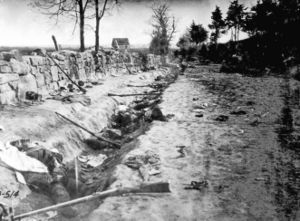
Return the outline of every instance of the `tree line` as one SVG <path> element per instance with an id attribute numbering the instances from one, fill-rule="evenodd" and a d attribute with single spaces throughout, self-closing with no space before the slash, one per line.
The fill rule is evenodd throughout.
<path id="1" fill-rule="evenodd" d="M 258 0 L 256 4 L 252 7 L 248 8 L 237 0 L 231 1 L 225 16 L 217 5 L 211 16 L 211 22 L 208 26 L 211 33 L 200 24 L 192 23 L 183 36 L 181 36 L 177 44 L 180 49 L 176 53 L 190 60 L 194 53 L 198 53 L 198 57 L 207 57 L 212 60 L 219 61 L 235 54 L 239 54 L 246 59 L 251 60 L 256 60 L 257 65 L 277 65 L 287 58 L 292 56 L 299 61 L 300 50 L 299 41 L 300 34 L 296 31 L 300 26 L 300 0 Z M 231 38 L 230 42 L 226 44 L 219 44 L 218 41 L 224 33 L 230 34 Z M 248 39 L 240 41 L 239 38 L 241 30 L 249 35 Z"/>

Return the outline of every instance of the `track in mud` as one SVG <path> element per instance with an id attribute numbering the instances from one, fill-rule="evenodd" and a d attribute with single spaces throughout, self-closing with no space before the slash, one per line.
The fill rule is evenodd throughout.
<path id="1" fill-rule="evenodd" d="M 251 190 L 254 197 L 252 202 L 250 197 L 245 190 L 234 194 L 227 202 L 233 202 L 238 199 L 239 203 L 245 203 L 246 215 L 238 218 L 244 220 L 295 220 L 299 219 L 299 191 L 300 185 L 299 166 L 300 152 L 298 147 L 299 137 L 294 135 L 300 133 L 293 127 L 293 112 L 292 108 L 299 103 L 299 98 L 292 100 L 295 96 L 295 92 L 291 90 L 290 85 L 289 78 L 279 79 L 281 80 L 266 77 L 262 82 L 264 82 L 261 86 L 256 88 L 255 97 L 250 103 L 253 104 L 257 103 L 259 106 L 254 105 L 253 113 L 257 118 L 251 122 L 252 130 L 259 130 L 265 137 L 255 136 L 254 139 L 246 145 L 251 148 L 252 145 L 258 145 L 257 153 L 263 155 L 258 158 L 252 157 L 251 151 L 245 151 L 241 152 L 245 164 L 238 173 L 241 175 L 240 179 L 235 180 L 233 184 L 229 184 L 229 186 L 240 183 Z M 227 114 L 235 108 L 240 108 L 241 106 L 236 107 L 232 104 L 241 101 L 246 101 L 246 107 L 249 102 L 245 96 L 251 89 L 251 77 L 243 81 L 240 76 L 235 77 L 229 76 L 220 80 L 212 77 L 214 81 L 206 81 L 207 87 L 211 93 L 218 95 L 217 101 L 223 108 L 222 112 Z M 266 112 L 276 112 L 272 109 L 277 107 L 281 110 L 280 116 L 277 112 L 277 118 L 269 119 L 268 118 L 262 119 L 263 114 L 254 112 L 263 108 Z M 263 166 L 256 171 L 260 173 L 252 173 L 253 166 L 249 165 L 247 161 L 252 160 L 256 163 L 265 154 Z M 264 89 L 271 99 L 276 98 L 273 107 L 262 92 Z M 252 174 L 257 176 L 255 180 L 263 183 L 264 185 L 257 183 L 249 182 L 249 178 L 251 179 Z M 252 105 L 250 105 L 245 109 L 245 113 L 250 110 Z M 255 196 L 261 187 L 263 191 L 259 195 Z M 257 79 L 253 78 L 252 86 L 255 88 L 255 82 Z M 243 86 L 245 83 L 249 85 L 248 91 Z M 280 93 L 272 93 L 275 87 Z M 255 209 L 254 203 L 258 203 L 260 207 Z M 232 124 L 245 124 L 239 121 Z M 244 127 L 246 137 L 248 128 Z M 280 87 L 276 87 L 276 83 L 280 83 Z M 277 133 L 277 137 L 274 136 L 273 132 Z M 249 118 L 248 114 L 243 118 Z M 225 203 L 224 208 L 229 207 Z M 265 141 L 259 140 L 264 138 Z M 230 220 L 232 218 L 229 213 Z"/>
<path id="2" fill-rule="evenodd" d="M 102 205 L 89 216 L 89 220 L 96 221 L 101 216 L 103 220 L 208 220 L 218 221 L 229 220 L 235 221 L 250 220 L 298 220 L 300 216 L 299 211 L 299 149 L 297 145 L 298 139 L 294 119 L 294 108 L 291 99 L 294 95 L 285 79 L 270 76 L 259 78 L 245 77 L 237 74 L 209 73 L 202 69 L 200 73 L 196 68 L 186 70 L 186 76 L 182 76 L 164 92 L 163 101 L 160 105 L 164 114 L 171 114 L 175 115 L 167 122 L 156 122 L 151 125 L 150 130 L 140 137 L 138 145 L 132 154 L 145 152 L 151 150 L 158 154 L 162 160 L 161 174 L 151 177 L 149 181 L 170 180 L 172 193 L 167 196 L 162 195 L 158 197 L 144 196 L 133 196 L 126 198 L 119 197 L 106 199 Z M 121 166 L 117 183 L 125 183 L 129 180 L 138 180 L 138 175 Z M 208 187 L 201 190 L 195 190 L 185 189 L 185 185 L 193 181 L 204 181 L 208 181 Z"/>
<path id="3" fill-rule="evenodd" d="M 161 160 L 161 174 L 148 177 L 150 182 L 155 182 L 163 180 L 170 180 L 172 193 L 168 195 L 154 196 L 139 196 L 117 197 L 106 199 L 102 202 L 92 202 L 74 207 L 81 213 L 75 220 L 109 220 L 212 220 L 217 221 L 230 220 L 234 221 L 251 220 L 279 220 L 287 221 L 299 219 L 299 170 L 300 166 L 299 151 L 299 128 L 295 118 L 295 114 L 299 108 L 299 96 L 295 99 L 297 91 L 290 88 L 290 80 L 281 78 L 271 77 L 254 78 L 237 75 L 228 75 L 220 73 L 207 73 L 202 67 L 201 72 L 196 69 L 187 69 L 186 75 L 182 76 L 164 92 L 161 107 L 164 114 L 174 116 L 166 122 L 155 121 L 136 130 L 135 139 L 124 146 L 121 151 L 111 152 L 111 157 L 102 169 L 95 174 L 100 179 L 95 181 L 102 191 L 111 184 L 121 185 L 130 183 L 143 182 L 141 175 L 136 171 L 123 165 L 123 159 L 132 154 L 136 153 L 140 154 L 149 151 L 155 152 Z M 208 181 L 208 187 L 201 190 L 185 189 L 185 185 L 193 181 L 204 181 Z"/>
<path id="4" fill-rule="evenodd" d="M 300 153 L 299 144 L 300 146 L 299 134 L 297 137 L 297 129 L 294 128 L 293 119 L 293 106 L 299 104 L 299 97 L 292 99 L 296 95 L 291 91 L 290 86 L 289 79 L 285 77 L 285 82 L 283 86 L 282 85 L 284 103 L 285 105 L 282 109 L 281 121 L 282 125 L 277 129 L 278 136 L 278 140 L 280 144 L 281 148 L 280 150 L 281 154 L 280 158 L 276 158 L 278 162 L 274 161 L 274 167 L 276 167 L 276 196 L 275 194 L 276 203 L 278 206 L 278 212 L 287 220 L 297 220 L 297 214 L 299 219 L 300 189 L 300 172 L 299 167 Z"/>

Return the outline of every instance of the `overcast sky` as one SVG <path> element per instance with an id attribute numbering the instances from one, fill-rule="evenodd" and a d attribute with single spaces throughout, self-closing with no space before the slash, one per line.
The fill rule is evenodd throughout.
<path id="1" fill-rule="evenodd" d="M 50 20 L 47 16 L 43 15 L 28 5 L 29 0 L 0 0 L 0 46 L 52 46 L 51 35 L 55 35 L 59 43 L 63 45 L 79 45 L 78 29 L 72 34 L 74 25 L 72 21 L 63 19 L 56 26 L 54 20 Z M 151 0 L 118 0 L 124 2 L 119 9 L 115 9 L 112 14 L 107 16 L 102 20 L 100 32 L 100 45 L 110 45 L 112 37 L 128 37 L 132 45 L 140 46 L 149 44 L 150 40 L 151 27 L 150 23 L 151 17 Z M 230 2 L 230 0 L 169 0 L 172 15 L 174 15 L 177 21 L 177 32 L 172 44 L 175 45 L 179 37 L 182 35 L 193 20 L 197 23 L 202 23 L 206 28 L 210 21 L 211 13 L 217 4 L 223 10 L 223 16 L 225 15 Z M 86 45 L 94 45 L 94 31 L 92 26 L 86 29 Z M 254 4 L 257 0 L 239 0 L 249 7 Z M 224 41 L 228 40 L 228 36 L 224 36 L 221 40 Z M 88 22 L 93 26 L 94 20 Z"/>

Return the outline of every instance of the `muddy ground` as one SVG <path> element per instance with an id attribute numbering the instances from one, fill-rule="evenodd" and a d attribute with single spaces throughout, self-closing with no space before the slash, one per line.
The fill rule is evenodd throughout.
<path id="1" fill-rule="evenodd" d="M 119 165 L 115 174 L 117 180 L 112 186 L 120 186 L 133 185 L 146 179 L 142 172 L 126 167 L 126 159 L 135 156 L 141 156 L 154 155 L 160 159 L 159 172 L 154 175 L 146 176 L 147 181 L 152 182 L 170 180 L 172 193 L 156 195 L 133 195 L 106 199 L 101 206 L 88 216 L 88 220 L 125 220 L 210 220 L 217 221 L 232 220 L 236 221 L 249 220 L 275 221 L 300 220 L 299 200 L 300 178 L 299 121 L 299 94 L 298 83 L 283 76 L 279 77 L 267 76 L 258 78 L 248 77 L 237 74 L 229 74 L 210 72 L 203 67 L 190 69 L 165 91 L 161 107 L 165 115 L 174 115 L 168 122 L 154 122 L 144 136 L 140 136 L 135 149 L 124 158 L 123 165 Z M 191 181 L 207 181 L 208 185 L 195 189 L 185 189 Z M 151 163 L 146 165 L 151 172 Z"/>
<path id="2" fill-rule="evenodd" d="M 135 145 L 133 140 L 129 145 L 127 141 L 120 151 L 113 148 L 104 148 L 100 145 L 98 150 L 93 150 L 87 141 L 93 137 L 89 134 L 54 113 L 57 112 L 69 118 L 98 135 L 112 124 L 111 118 L 120 106 L 127 106 L 142 98 L 141 96 L 116 97 L 107 95 L 110 93 L 121 94 L 150 93 L 155 90 L 150 87 L 130 87 L 127 85 L 148 85 L 154 83 L 156 78 L 161 78 L 163 79 L 171 73 L 170 68 L 162 68 L 158 70 L 140 73 L 134 75 L 128 74 L 117 76 L 104 76 L 99 81 L 97 85 L 87 88 L 88 92 L 84 95 L 77 95 L 75 91 L 74 97 L 81 99 L 64 102 L 61 100 L 54 100 L 52 96 L 46 97 L 41 101 L 21 103 L 13 106 L 0 106 L 0 141 L 2 146 L 6 146 L 9 142 L 21 139 L 28 139 L 39 142 L 44 149 L 55 149 L 61 153 L 63 157 L 63 162 L 69 170 L 68 175 L 71 179 L 71 189 L 67 185 L 68 190 L 73 198 L 89 194 L 97 190 L 102 191 L 114 180 L 110 178 L 110 174 L 116 164 L 118 157 L 129 148 Z M 3 162 L 0 162 L 0 173 L 3 178 L 0 181 L 0 191 L 4 194 L 0 196 L 0 202 L 13 207 L 16 214 L 28 212 L 33 210 L 52 205 L 54 203 L 50 192 L 41 189 L 39 183 L 28 182 L 26 173 L 24 173 L 27 185 L 17 182 L 15 170 L 11 168 Z M 74 159 L 82 156 L 85 157 L 99 156 L 99 154 L 105 155 L 108 159 L 104 169 L 100 167 L 90 168 L 83 168 L 84 172 L 78 175 L 83 176 L 84 187 L 80 194 L 74 194 Z M 66 217 L 57 216 L 56 211 L 54 213 L 44 214 L 41 216 L 35 217 L 31 220 L 45 220 L 52 216 L 56 220 L 62 220 Z M 88 213 L 98 203 L 92 202 L 91 205 L 85 204 L 78 213 Z M 143 126 L 129 135 L 131 140 L 143 131 Z M 4 195 L 8 191 L 18 191 L 18 194 L 10 197 Z M 81 165 L 79 167 L 80 173 Z M 73 220 L 74 216 L 70 219 Z"/>
<path id="3" fill-rule="evenodd" d="M 167 88 L 162 97 L 162 101 L 159 105 L 168 121 L 155 121 L 136 131 L 138 137 L 124 147 L 113 163 L 114 169 L 110 173 L 108 189 L 113 187 L 132 186 L 144 182 L 170 181 L 171 193 L 159 194 L 126 195 L 118 197 L 111 197 L 101 201 L 93 201 L 73 207 L 81 213 L 75 218 L 56 217 L 54 220 L 173 220 L 244 221 L 260 220 L 281 221 L 300 220 L 299 200 L 300 178 L 299 130 L 300 122 L 299 99 L 299 84 L 287 77 L 282 76 L 246 77 L 239 74 L 227 74 L 216 72 L 216 68 L 202 67 L 190 68 Z M 48 197 L 43 198 L 39 195 L 26 199 L 27 209 L 40 208 L 40 204 L 44 202 L 45 206 L 51 204 Z M 77 117 L 94 129 L 103 127 L 88 119 L 87 115 L 97 116 L 97 112 L 90 112 L 84 108 L 85 112 L 75 111 Z M 149 80 L 135 77 L 128 82 L 142 84 L 152 82 L 155 76 Z M 126 85 L 121 81 L 111 81 L 104 89 L 103 95 L 111 86 Z M 83 134 L 71 130 L 68 139 L 74 135 L 80 140 Z M 145 89 L 122 88 L 122 92 L 130 91 L 139 92 Z M 108 110 L 113 110 L 111 100 L 105 100 L 104 107 L 108 106 Z M 116 103 L 131 103 L 135 98 L 129 100 L 121 99 Z M 194 189 L 189 185 L 193 181 L 200 182 Z M 104 99 L 100 94 L 95 100 L 97 105 L 101 104 L 98 99 Z M 65 124 L 59 132 L 51 134 L 51 138 L 65 129 Z M 107 176 L 107 174 L 99 173 L 98 176 Z M 77 140 L 71 140 L 70 146 Z M 63 123 L 59 120 L 55 125 Z"/>

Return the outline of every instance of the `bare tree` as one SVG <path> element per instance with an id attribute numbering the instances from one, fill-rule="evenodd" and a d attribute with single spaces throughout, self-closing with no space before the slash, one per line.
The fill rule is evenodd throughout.
<path id="1" fill-rule="evenodd" d="M 170 42 L 171 42 L 173 38 L 176 31 L 176 26 L 174 17 L 170 15 L 170 9 L 168 4 L 166 3 L 159 3 L 161 4 L 155 5 L 152 8 L 153 13 L 152 18 L 152 25 L 154 29 L 152 33 L 152 40 L 150 44 L 150 51 L 153 53 L 162 55 L 166 55 L 169 51 Z"/>
<path id="2" fill-rule="evenodd" d="M 118 0 L 94 0 L 95 8 L 95 19 L 96 23 L 95 28 L 95 51 L 98 52 L 99 50 L 99 39 L 100 27 L 100 23 L 106 12 L 112 9 L 114 5 L 115 5 L 119 4 Z"/>
<path id="3" fill-rule="evenodd" d="M 34 0 L 33 2 L 33 6 L 39 8 L 43 11 L 43 13 L 50 16 L 50 18 L 56 18 L 56 22 L 58 22 L 59 18 L 62 16 L 66 16 L 70 17 L 74 20 L 75 24 L 74 25 L 74 30 L 78 23 L 79 24 L 80 44 L 80 51 L 84 51 L 85 49 L 85 42 L 84 38 L 85 28 L 85 20 L 87 9 L 89 5 L 91 2 L 91 0 Z"/>

